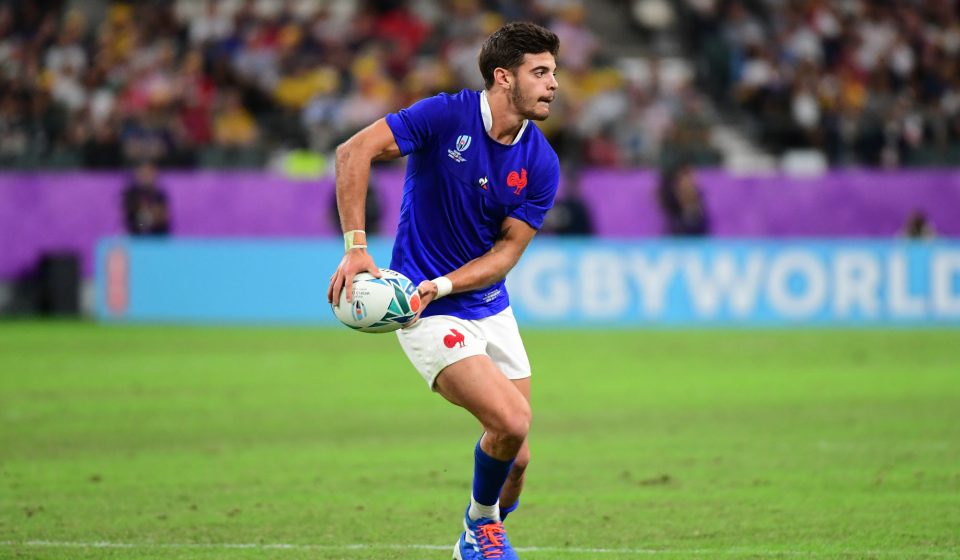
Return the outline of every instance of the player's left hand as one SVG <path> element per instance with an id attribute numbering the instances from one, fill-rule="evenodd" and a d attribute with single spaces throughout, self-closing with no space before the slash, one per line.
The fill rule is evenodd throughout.
<path id="1" fill-rule="evenodd" d="M 429 280 L 423 280 L 418 286 L 417 290 L 420 297 L 421 304 L 419 310 L 414 318 L 409 322 L 402 327 L 407 328 L 413 325 L 420 317 L 427 305 L 434 300 L 438 292 L 438 289 L 435 283 Z"/>
<path id="2" fill-rule="evenodd" d="M 363 248 L 357 248 L 346 252 L 331 280 L 328 289 L 328 302 L 337 306 L 340 300 L 340 293 L 347 286 L 352 286 L 353 277 L 360 272 L 367 272 L 380 279 L 381 274 L 372 257 Z M 346 295 L 347 302 L 352 302 L 352 290 L 347 290 Z"/>

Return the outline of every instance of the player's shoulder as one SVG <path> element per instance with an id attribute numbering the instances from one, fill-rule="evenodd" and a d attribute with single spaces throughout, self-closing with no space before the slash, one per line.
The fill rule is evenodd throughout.
<path id="1" fill-rule="evenodd" d="M 546 169 L 559 168 L 559 159 L 558 155 L 546 137 L 536 124 L 531 122 L 528 141 L 530 142 L 532 152 L 538 165 Z"/>
<path id="2" fill-rule="evenodd" d="M 442 92 L 423 100 L 428 102 L 437 107 L 441 107 L 452 113 L 464 111 L 467 107 L 479 105 L 479 92 L 469 89 L 465 89 L 458 92 L 452 93 Z"/>
<path id="3" fill-rule="evenodd" d="M 455 93 L 440 93 L 420 100 L 401 112 L 427 123 L 434 132 L 444 133 L 452 128 L 458 127 L 468 115 L 475 114 L 479 109 L 479 93 L 471 90 L 466 89 Z"/>

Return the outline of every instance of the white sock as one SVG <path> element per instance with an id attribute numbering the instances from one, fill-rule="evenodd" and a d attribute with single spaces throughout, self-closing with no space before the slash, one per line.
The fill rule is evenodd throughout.
<path id="1" fill-rule="evenodd" d="M 499 500 L 493 505 L 484 505 L 479 503 L 471 496 L 470 506 L 468 511 L 468 515 L 471 520 L 475 521 L 480 518 L 486 518 L 498 521 L 500 520 L 499 507 Z"/>

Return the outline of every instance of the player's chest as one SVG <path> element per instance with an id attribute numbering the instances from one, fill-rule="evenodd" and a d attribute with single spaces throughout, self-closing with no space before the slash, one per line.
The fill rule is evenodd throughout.
<path id="1" fill-rule="evenodd" d="M 461 134 L 451 136 L 441 146 L 439 156 L 445 175 L 453 179 L 451 186 L 463 190 L 462 195 L 479 198 L 490 203 L 514 207 L 519 206 L 526 198 L 528 184 L 532 178 L 525 145 L 520 145 L 506 149 L 493 145 L 484 138 L 478 138 L 474 135 Z"/>

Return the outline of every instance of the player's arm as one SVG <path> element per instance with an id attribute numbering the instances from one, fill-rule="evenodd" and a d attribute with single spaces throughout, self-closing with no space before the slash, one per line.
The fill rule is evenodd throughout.
<path id="1" fill-rule="evenodd" d="M 508 216 L 502 223 L 498 239 L 487 253 L 469 262 L 452 272 L 434 281 L 428 280 L 421 283 L 418 287 L 424 307 L 440 295 L 477 290 L 493 284 L 503 279 L 516 264 L 527 247 L 538 231 L 524 221 Z"/>
<path id="2" fill-rule="evenodd" d="M 344 286 L 351 285 L 355 274 L 362 272 L 368 272 L 379 278 L 380 273 L 371 256 L 366 252 L 365 209 L 371 162 L 398 158 L 401 154 L 393 133 L 383 118 L 355 134 L 336 149 L 336 196 L 341 224 L 345 241 L 345 254 L 331 280 L 328 290 L 328 302 L 336 303 Z M 348 289 L 347 299 L 352 300 L 352 294 Z"/>

